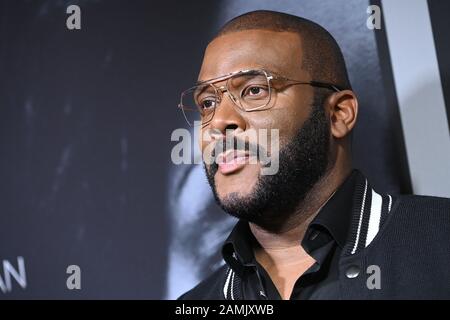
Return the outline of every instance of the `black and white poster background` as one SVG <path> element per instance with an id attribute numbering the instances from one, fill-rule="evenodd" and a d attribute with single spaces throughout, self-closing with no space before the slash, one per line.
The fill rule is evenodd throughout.
<path id="1" fill-rule="evenodd" d="M 229 19 L 247 11 L 265 9 L 291 13 L 316 21 L 331 32 L 343 50 L 352 84 L 359 98 L 360 112 L 353 143 L 355 166 L 364 171 L 378 189 L 393 193 L 411 193 L 450 197 L 450 136 L 449 132 L 450 80 L 450 42 L 447 36 L 449 4 L 443 1 L 407 0 L 366 1 L 362 0 L 278 0 L 179 1 L 59 0 L 0 0 L 0 299 L 35 298 L 89 299 L 108 298 L 173 299 L 193 286 L 221 263 L 220 246 L 235 222 L 215 205 L 201 165 L 175 165 L 171 160 L 171 133 L 178 128 L 188 128 L 177 108 L 180 92 L 196 80 L 204 47 L 221 25 Z M 69 30 L 66 25 L 69 5 L 78 5 L 81 11 L 81 30 Z M 381 9 L 381 29 L 370 29 L 367 25 L 374 4 Z M 79 266 L 80 288 L 68 288 L 69 266 Z"/>

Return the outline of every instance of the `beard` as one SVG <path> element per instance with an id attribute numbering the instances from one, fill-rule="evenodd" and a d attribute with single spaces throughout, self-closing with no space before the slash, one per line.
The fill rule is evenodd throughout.
<path id="1" fill-rule="evenodd" d="M 275 229 L 292 216 L 303 201 L 308 193 L 326 172 L 328 167 L 329 157 L 330 132 L 329 121 L 323 106 L 323 98 L 315 95 L 310 115 L 295 135 L 292 140 L 280 149 L 279 156 L 279 171 L 274 175 L 259 175 L 251 193 L 244 196 L 238 192 L 231 193 L 222 198 L 218 196 L 214 178 L 218 168 L 216 162 L 209 166 L 204 165 L 208 181 L 212 189 L 216 201 L 223 210 L 236 218 L 248 221 L 267 229 Z"/>

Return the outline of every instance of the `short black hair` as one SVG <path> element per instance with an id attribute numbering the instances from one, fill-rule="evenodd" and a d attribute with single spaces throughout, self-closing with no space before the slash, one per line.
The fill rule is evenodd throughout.
<path id="1" fill-rule="evenodd" d="M 293 32 L 298 34 L 302 40 L 303 50 L 302 69 L 307 70 L 314 81 L 328 82 L 346 89 L 352 89 L 348 76 L 344 58 L 340 48 L 333 36 L 325 29 L 316 23 L 307 19 L 284 13 L 274 11 L 260 10 L 246 13 L 232 19 L 223 26 L 215 37 L 216 38 L 226 34 L 246 30 L 253 30 L 257 29 L 281 32 Z"/>

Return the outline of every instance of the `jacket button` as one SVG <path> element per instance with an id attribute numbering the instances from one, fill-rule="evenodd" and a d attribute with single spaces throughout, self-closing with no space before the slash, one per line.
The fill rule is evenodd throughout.
<path id="1" fill-rule="evenodd" d="M 360 268 L 358 266 L 354 265 L 352 265 L 346 270 L 346 274 L 347 278 L 351 279 L 354 278 L 358 277 L 358 276 L 360 272 Z"/>

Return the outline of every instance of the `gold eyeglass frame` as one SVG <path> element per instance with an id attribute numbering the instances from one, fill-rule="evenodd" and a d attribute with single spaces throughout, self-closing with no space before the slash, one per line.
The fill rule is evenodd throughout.
<path id="1" fill-rule="evenodd" d="M 272 89 L 276 89 L 271 84 L 271 80 L 279 80 L 288 82 L 292 85 L 302 85 L 302 84 L 329 89 L 335 92 L 341 91 L 345 89 L 337 85 L 330 83 L 318 81 L 305 81 L 290 79 L 262 69 L 247 69 L 234 72 L 218 77 L 211 79 L 198 82 L 196 85 L 186 90 L 181 93 L 180 102 L 177 107 L 182 110 L 185 119 L 189 126 L 193 126 L 189 120 L 185 111 L 193 111 L 197 110 L 202 118 L 203 116 L 202 109 L 196 104 L 197 108 L 193 109 L 192 106 L 187 106 L 183 105 L 183 98 L 194 91 L 201 86 L 210 85 L 215 91 L 217 106 L 214 107 L 211 118 L 205 123 L 200 124 L 203 126 L 207 125 L 213 119 L 215 112 L 223 98 L 223 94 L 226 92 L 234 104 L 242 111 L 249 112 L 260 110 L 265 108 L 270 103 L 272 96 Z M 228 87 L 228 83 L 230 79 L 245 74 L 254 72 L 255 73 L 265 74 L 269 91 L 269 97 L 266 103 L 260 106 L 248 109 L 245 108 L 240 105 L 237 98 L 231 93 Z M 227 80 L 224 86 L 217 87 L 213 85 L 215 83 L 224 81 Z"/>

